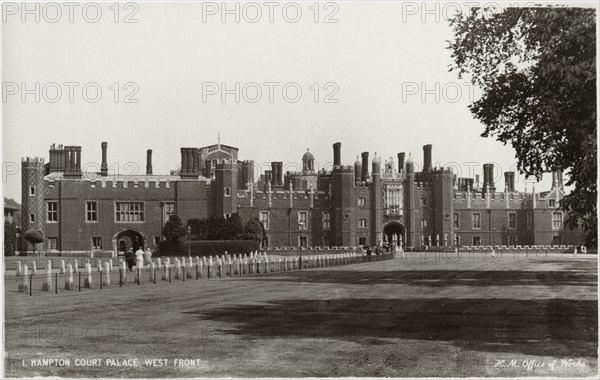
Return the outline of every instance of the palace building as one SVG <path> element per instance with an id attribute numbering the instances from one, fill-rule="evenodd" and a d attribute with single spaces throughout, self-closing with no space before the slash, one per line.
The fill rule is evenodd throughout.
<path id="1" fill-rule="evenodd" d="M 459 178 L 448 168 L 432 167 L 432 145 L 424 145 L 422 170 L 418 171 L 412 157 L 401 153 L 382 164 L 379 156 L 363 152 L 353 165 L 341 165 L 341 143 L 333 143 L 333 164 L 330 170 L 315 170 L 315 158 L 309 150 L 302 157 L 302 167 L 284 171 L 282 162 L 272 162 L 270 169 L 263 172 L 250 160 L 238 160 L 238 148 L 220 144 L 199 148 L 181 148 L 181 165 L 169 174 L 153 174 L 151 149 L 147 151 L 146 173 L 131 175 L 109 173 L 107 158 L 107 142 L 102 142 L 102 162 L 99 172 L 86 172 L 81 169 L 81 146 L 51 145 L 47 164 L 42 158 L 23 158 L 22 163 L 22 232 L 33 229 L 43 231 L 45 238 L 44 249 L 64 251 L 99 251 L 115 253 L 119 250 L 153 247 L 162 239 L 162 228 L 171 214 L 178 214 L 185 225 L 188 219 L 239 213 L 243 223 L 255 218 L 261 221 L 266 233 L 265 246 L 372 246 L 393 242 L 409 249 L 420 249 L 425 246 L 530 245 L 583 244 L 584 231 L 563 229 L 564 212 L 558 207 L 564 195 L 562 172 L 553 173 L 552 189 L 539 193 L 514 191 L 515 172 L 504 172 L 504 189 L 496 189 L 494 164 L 483 165 L 483 184 L 478 178 Z M 27 242 L 22 242 L 25 250 L 33 250 Z"/>

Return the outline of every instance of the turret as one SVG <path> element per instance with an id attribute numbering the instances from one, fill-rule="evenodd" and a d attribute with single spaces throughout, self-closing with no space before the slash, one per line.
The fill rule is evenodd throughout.
<path id="1" fill-rule="evenodd" d="M 403 152 L 401 152 L 397 154 L 398 160 L 398 173 L 400 174 L 404 172 L 405 153 Z"/>
<path id="2" fill-rule="evenodd" d="M 39 231 L 44 233 L 44 224 L 45 220 L 44 215 L 44 159 L 36 157 L 32 158 L 28 157 L 22 159 L 22 203 L 21 226 L 23 232 L 30 230 Z M 22 245 L 24 251 L 32 250 L 34 248 L 23 238 Z"/>
<path id="3" fill-rule="evenodd" d="M 339 166 L 341 166 L 341 143 L 339 142 L 337 142 L 333 144 L 334 159 L 333 163 L 334 167 Z"/>

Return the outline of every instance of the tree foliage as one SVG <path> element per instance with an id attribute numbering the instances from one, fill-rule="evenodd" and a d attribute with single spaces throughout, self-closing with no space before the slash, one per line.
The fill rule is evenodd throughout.
<path id="1" fill-rule="evenodd" d="M 24 233 L 23 238 L 32 245 L 33 249 L 33 253 L 35 254 L 35 250 L 36 244 L 43 243 L 44 241 L 44 236 L 42 232 L 38 230 L 29 230 Z"/>
<path id="2" fill-rule="evenodd" d="M 188 220 L 187 225 L 191 228 L 192 234 L 196 236 L 197 239 L 204 240 L 206 239 L 208 232 L 208 223 L 206 219 L 193 218 Z"/>
<path id="3" fill-rule="evenodd" d="M 167 241 L 173 242 L 177 242 L 180 238 L 186 234 L 186 229 L 185 229 L 179 216 L 172 214 L 168 220 L 165 224 L 163 228 L 163 235 Z"/>
<path id="4" fill-rule="evenodd" d="M 581 226 L 588 232 L 587 245 L 597 245 L 597 189 L 596 185 L 597 167 L 596 52 L 595 9 L 553 7 L 543 8 L 510 8 L 494 13 L 482 8 L 472 8 L 470 14 L 458 14 L 450 22 L 455 36 L 449 45 L 454 63 L 450 68 L 461 77 L 466 74 L 482 92 L 482 96 L 469 106 L 473 115 L 485 125 L 482 137 L 494 137 L 505 144 L 510 143 L 515 150 L 519 172 L 540 179 L 543 173 L 561 169 L 569 177 L 566 185 L 574 188 L 561 202 L 561 207 L 567 212 L 566 225 L 572 228 Z"/>
<path id="5" fill-rule="evenodd" d="M 14 256 L 16 251 L 17 245 L 17 232 L 16 223 L 12 222 L 5 221 L 4 228 L 4 256 Z"/>
<path id="6" fill-rule="evenodd" d="M 254 219 L 249 220 L 246 224 L 244 228 L 244 239 L 249 240 L 261 241 L 264 240 L 265 234 L 264 228 L 262 224 L 258 219 L 254 218 Z"/>

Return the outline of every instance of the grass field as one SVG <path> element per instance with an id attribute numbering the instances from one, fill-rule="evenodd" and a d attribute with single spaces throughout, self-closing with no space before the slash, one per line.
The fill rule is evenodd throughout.
<path id="1" fill-rule="evenodd" d="M 491 262 L 480 258 L 451 263 L 416 255 L 404 259 L 305 271 L 276 273 L 252 277 L 180 282 L 170 284 L 118 287 L 104 290 L 28 296 L 5 290 L 6 342 L 5 375 L 11 377 L 30 376 L 107 377 L 201 377 L 424 376 L 541 376 L 562 377 L 593 376 L 598 373 L 597 256 L 558 255 L 522 261 L 506 256 Z M 68 366 L 44 365 L 36 359 L 71 359 Z M 146 359 L 167 359 L 150 364 Z"/>

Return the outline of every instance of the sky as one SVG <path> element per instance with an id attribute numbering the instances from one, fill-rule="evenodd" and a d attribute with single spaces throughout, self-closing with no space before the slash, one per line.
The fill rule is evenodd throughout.
<path id="1" fill-rule="evenodd" d="M 299 165 L 307 148 L 315 155 L 317 169 L 333 161 L 332 143 L 342 142 L 342 164 L 351 165 L 363 150 L 382 157 L 382 162 L 400 152 L 410 153 L 417 164 L 423 161 L 422 145 L 433 144 L 433 163 L 453 167 L 458 176 L 472 177 L 481 173 L 484 162 L 496 163 L 497 189 L 504 190 L 503 172 L 517 169 L 513 149 L 490 138 L 479 137 L 484 127 L 472 117 L 467 106 L 477 95 L 477 90 L 448 70 L 452 60 L 446 43 L 453 35 L 447 21 L 458 3 L 444 3 L 392 2 L 272 3 L 228 3 L 225 10 L 222 2 L 194 3 L 109 3 L 100 3 L 100 9 L 77 2 L 73 9 L 63 4 L 24 8 L 20 2 L 3 9 L 2 42 L 3 105 L 2 120 L 3 195 L 20 201 L 20 159 L 27 156 L 47 157 L 51 143 L 82 146 L 82 167 L 97 172 L 101 158 L 101 141 L 108 141 L 108 163 L 112 170 L 128 174 L 145 173 L 146 150 L 152 148 L 154 173 L 168 173 L 180 164 L 180 147 L 200 147 L 217 143 L 219 133 L 223 144 L 239 148 L 239 159 L 252 159 L 263 168 L 273 161 L 283 161 L 286 168 Z M 549 190 L 551 177 L 548 173 L 535 190 Z M 516 188 L 523 191 L 523 177 L 516 175 Z"/>

